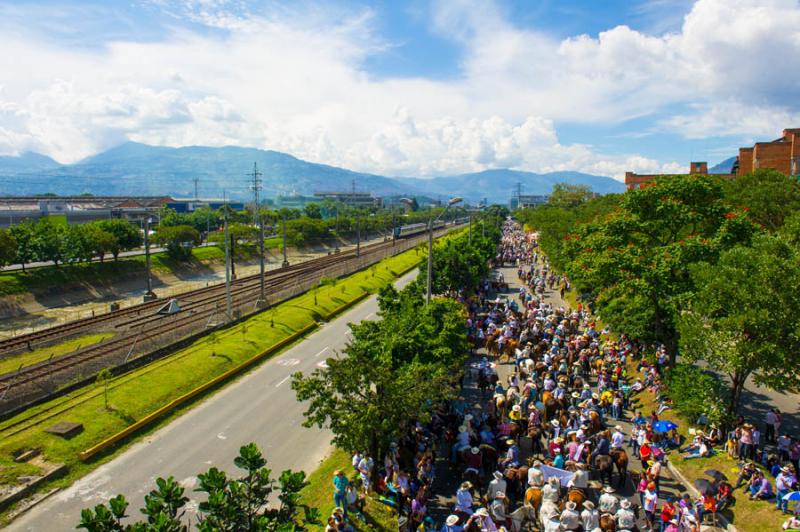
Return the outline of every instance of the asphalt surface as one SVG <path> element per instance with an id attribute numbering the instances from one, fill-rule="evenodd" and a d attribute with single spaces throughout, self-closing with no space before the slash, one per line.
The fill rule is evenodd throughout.
<path id="1" fill-rule="evenodd" d="M 69 487 L 39 504 L 13 522 L 7 529 L 11 531 L 73 531 L 80 519 L 80 509 L 95 506 L 122 492 L 130 502 L 128 513 L 137 517 L 144 503 L 144 495 L 154 488 L 156 478 L 172 475 L 186 487 L 186 496 L 190 497 L 187 514 L 194 524 L 194 511 L 203 494 L 195 493 L 196 475 L 213 465 L 231 473 L 237 472 L 232 462 L 243 444 L 254 442 L 262 449 L 275 478 L 285 469 L 313 471 L 330 450 L 330 434 L 325 430 L 302 427 L 304 405 L 297 402 L 290 386 L 290 375 L 296 371 L 310 372 L 346 345 L 349 332 L 348 323 L 375 318 L 378 297 L 373 296 L 324 326 L 284 353 L 272 359 L 208 399 L 170 424 L 151 435 Z M 397 281 L 397 286 L 404 286 L 417 275 L 415 270 Z"/>

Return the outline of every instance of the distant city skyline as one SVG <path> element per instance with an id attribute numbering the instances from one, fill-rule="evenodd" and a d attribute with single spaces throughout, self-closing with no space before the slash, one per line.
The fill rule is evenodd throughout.
<path id="1" fill-rule="evenodd" d="M 0 2 L 0 156 L 34 151 L 68 164 L 129 140 L 157 145 L 248 146 L 285 152 L 309 161 L 388 176 L 434 176 L 503 168 L 542 172 L 570 170 L 622 178 L 625 171 L 659 173 L 684 171 L 690 160 L 708 161 L 710 166 L 737 153 L 737 147 L 771 139 L 786 127 L 800 127 L 800 3 L 796 0 L 560 0 L 523 1 L 413 0 L 406 2 L 219 0 L 161 0 L 103 1 L 23 0 Z"/>

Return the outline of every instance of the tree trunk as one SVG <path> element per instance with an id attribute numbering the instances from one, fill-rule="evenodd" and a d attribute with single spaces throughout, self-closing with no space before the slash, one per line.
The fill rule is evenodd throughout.
<path id="1" fill-rule="evenodd" d="M 382 463 L 380 452 L 379 438 L 374 435 L 370 437 L 369 451 L 373 459 L 375 465 L 371 472 L 371 484 L 376 487 L 380 477 L 379 468 L 380 468 L 379 464 Z"/>
<path id="2" fill-rule="evenodd" d="M 728 414 L 734 419 L 739 410 L 742 392 L 749 373 L 742 374 L 738 372 L 734 372 L 731 376 L 732 385 L 730 401 L 728 407 Z"/>

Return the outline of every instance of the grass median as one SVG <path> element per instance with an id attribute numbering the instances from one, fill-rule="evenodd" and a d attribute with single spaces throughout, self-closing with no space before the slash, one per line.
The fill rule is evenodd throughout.
<path id="1" fill-rule="evenodd" d="M 48 360 L 50 357 L 57 358 L 68 354 L 74 351 L 100 342 L 111 337 L 115 334 L 108 331 L 80 336 L 54 345 L 6 357 L 0 359 L 0 375 L 10 373 L 16 371 L 21 365 L 27 366 Z"/>
<path id="2" fill-rule="evenodd" d="M 418 249 L 413 249 L 364 270 L 296 297 L 227 329 L 214 332 L 169 356 L 135 371 L 110 380 L 108 384 L 108 408 L 105 407 L 104 389 L 97 387 L 83 389 L 51 402 L 40 405 L 0 424 L 0 471 L 5 478 L 13 478 L 30 473 L 28 465 L 15 464 L 11 459 L 12 453 L 37 447 L 48 461 L 69 465 L 69 473 L 63 478 L 49 484 L 46 488 L 68 485 L 130 444 L 133 438 L 92 462 L 83 464 L 78 458 L 78 453 L 117 433 L 167 403 L 239 365 L 258 353 L 367 293 L 374 293 L 420 262 L 422 255 Z M 45 428 L 59 421 L 81 422 L 85 428 L 82 433 L 69 440 L 43 432 Z M 166 416 L 148 430 L 164 424 L 171 418 Z M 189 407 L 181 407 L 179 413 Z"/>

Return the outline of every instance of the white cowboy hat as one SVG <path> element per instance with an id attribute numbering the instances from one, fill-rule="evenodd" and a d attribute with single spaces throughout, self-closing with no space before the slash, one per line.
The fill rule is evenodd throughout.
<path id="1" fill-rule="evenodd" d="M 462 433 L 467 431 L 467 427 L 464 425 L 462 425 L 458 427 L 458 432 Z"/>
<path id="2" fill-rule="evenodd" d="M 576 503 L 572 501 L 568 501 L 565 506 L 567 510 L 575 510 L 577 505 L 576 504 Z"/>
<path id="3" fill-rule="evenodd" d="M 613 487 L 609 486 L 605 486 L 602 490 L 606 493 L 614 493 L 615 491 L 615 489 Z"/>
<path id="4" fill-rule="evenodd" d="M 449 516 L 448 516 L 445 522 L 447 526 L 452 526 L 459 522 L 459 517 L 456 515 L 451 515 Z"/>
<path id="5" fill-rule="evenodd" d="M 473 487 L 470 481 L 465 481 L 460 485 L 460 489 L 464 489 L 468 490 L 472 488 Z"/>
<path id="6" fill-rule="evenodd" d="M 620 502 L 621 509 L 622 508 L 627 509 L 631 507 L 631 501 L 627 499 L 622 499 Z"/>
<path id="7" fill-rule="evenodd" d="M 553 453 L 556 454 L 561 454 L 561 449 L 559 448 L 557 448 L 553 450 Z"/>
<path id="8" fill-rule="evenodd" d="M 488 509 L 484 508 L 478 508 L 474 513 L 474 515 L 481 517 L 489 517 Z"/>
<path id="9" fill-rule="evenodd" d="M 543 465 L 541 461 L 537 459 L 533 463 L 533 467 L 539 467 Z"/>
<path id="10" fill-rule="evenodd" d="M 614 426 L 615 430 L 619 431 L 623 431 L 623 428 L 619 425 Z"/>
<path id="11" fill-rule="evenodd" d="M 480 453 L 480 449 L 477 447 L 472 447 L 471 449 L 471 453 L 474 454 L 478 454 Z"/>
<path id="12" fill-rule="evenodd" d="M 551 421 L 552 426 L 557 427 L 561 426 L 560 425 L 559 421 L 555 419 Z"/>
<path id="13" fill-rule="evenodd" d="M 512 410 L 515 412 L 520 412 L 521 410 L 521 409 L 520 405 L 516 404 L 514 406 L 513 404 Z"/>
<path id="14" fill-rule="evenodd" d="M 591 501 L 588 500 L 583 502 L 583 507 L 591 510 L 592 509 L 595 507 L 594 503 Z"/>
<path id="15" fill-rule="evenodd" d="M 588 384 L 584 384 L 583 387 L 583 389 L 588 390 L 590 389 L 590 385 Z"/>
<path id="16" fill-rule="evenodd" d="M 500 480 L 503 479 L 503 475 L 501 472 L 497 471 L 493 472 L 494 479 Z"/>
<path id="17" fill-rule="evenodd" d="M 597 400 L 599 399 L 599 395 L 596 393 L 592 393 L 592 397 L 593 399 Z"/>
<path id="18" fill-rule="evenodd" d="M 474 417 L 470 414 L 466 414 L 464 417 L 464 420 L 467 421 L 471 421 L 473 418 Z"/>

